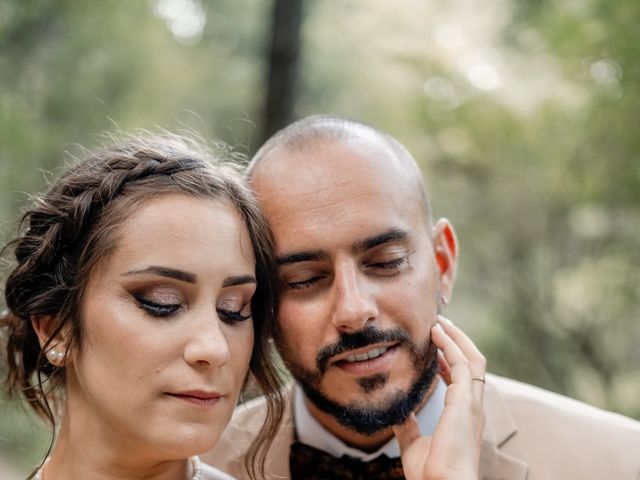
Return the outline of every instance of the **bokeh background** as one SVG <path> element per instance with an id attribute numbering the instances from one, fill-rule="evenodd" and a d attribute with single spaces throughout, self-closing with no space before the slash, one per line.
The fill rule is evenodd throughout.
<path id="1" fill-rule="evenodd" d="M 0 239 L 5 243 L 15 232 L 15 220 L 33 192 L 42 191 L 76 145 L 93 146 L 105 130 L 143 128 L 194 129 L 207 138 L 225 140 L 236 151 L 250 156 L 266 136 L 290 120 L 313 113 L 333 113 L 359 119 L 393 134 L 410 149 L 423 168 L 436 215 L 452 219 L 461 243 L 461 262 L 455 296 L 445 313 L 468 331 L 487 356 L 490 371 L 525 381 L 640 419 L 640 16 L 640 2 L 633 0 L 484 0 L 478 3 L 465 0 L 154 0 L 148 1 L 0 0 Z M 0 399 L 0 450 L 24 466 L 38 462 L 48 442 L 48 431 L 18 403 Z"/>

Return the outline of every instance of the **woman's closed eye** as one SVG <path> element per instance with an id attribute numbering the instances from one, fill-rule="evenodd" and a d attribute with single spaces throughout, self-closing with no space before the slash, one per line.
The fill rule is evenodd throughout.
<path id="1" fill-rule="evenodd" d="M 244 308 L 244 309 L 236 311 L 231 310 L 217 309 L 218 316 L 223 322 L 231 324 L 244 321 L 251 318 L 251 312 L 249 308 Z"/>
<path id="2" fill-rule="evenodd" d="M 168 317 L 174 314 L 182 307 L 182 303 L 173 301 L 169 302 L 154 300 L 143 294 L 132 294 L 137 303 L 138 307 L 150 315 L 156 317 Z"/>
<path id="3" fill-rule="evenodd" d="M 249 294 L 248 298 L 240 292 L 231 292 L 218 299 L 216 306 L 216 310 L 220 320 L 226 323 L 231 324 L 244 321 L 251 318 L 251 306 L 250 301 L 251 297 Z"/>

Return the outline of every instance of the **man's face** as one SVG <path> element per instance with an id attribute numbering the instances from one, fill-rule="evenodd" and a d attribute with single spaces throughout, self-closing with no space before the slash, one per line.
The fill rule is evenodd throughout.
<path id="1" fill-rule="evenodd" d="M 382 418 L 393 424 L 403 420 L 421 401 L 436 372 L 435 350 L 430 341 L 430 329 L 437 319 L 441 273 L 436 260 L 436 249 L 418 188 L 384 143 L 359 141 L 327 144 L 309 152 L 293 152 L 280 147 L 270 152 L 253 177 L 254 185 L 273 230 L 282 284 L 276 338 L 282 357 L 312 402 L 320 409 L 335 416 L 342 424 L 361 423 L 375 413 L 374 425 L 355 427 L 360 433 L 371 434 L 389 425 L 378 424 Z M 453 264 L 446 269 L 452 276 Z M 445 283 L 448 297 L 449 278 Z"/>

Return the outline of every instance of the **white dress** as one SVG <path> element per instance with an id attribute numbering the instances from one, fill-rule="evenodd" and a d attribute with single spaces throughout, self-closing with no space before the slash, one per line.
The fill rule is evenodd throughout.
<path id="1" fill-rule="evenodd" d="M 211 466 L 207 464 L 202 463 L 202 480 L 236 480 L 235 478 L 218 469 Z"/>
<path id="2" fill-rule="evenodd" d="M 200 463 L 201 473 L 200 479 L 205 480 L 236 480 L 235 478 L 218 469 L 204 463 Z M 35 480 L 41 480 L 41 470 L 36 473 Z M 7 477 L 7 480 L 11 480 L 15 477 Z M 0 467 L 0 473 L 3 473 L 2 469 Z M 5 479 L 4 474 L 1 478 L 4 480 Z M 19 479 L 16 475 L 15 480 Z"/>

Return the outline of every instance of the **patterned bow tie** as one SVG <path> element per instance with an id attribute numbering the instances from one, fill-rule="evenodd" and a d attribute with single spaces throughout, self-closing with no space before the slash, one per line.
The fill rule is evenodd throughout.
<path id="1" fill-rule="evenodd" d="M 293 480 L 396 480 L 405 480 L 400 458 L 392 459 L 383 454 L 368 462 L 363 462 L 358 459 L 344 455 L 340 458 L 336 458 L 325 452 L 299 442 L 291 444 L 290 463 L 291 474 Z"/>

